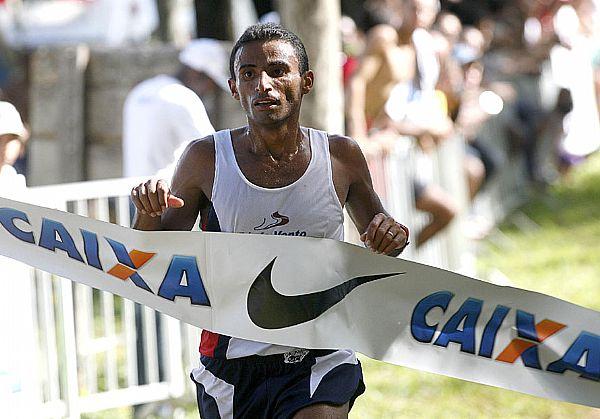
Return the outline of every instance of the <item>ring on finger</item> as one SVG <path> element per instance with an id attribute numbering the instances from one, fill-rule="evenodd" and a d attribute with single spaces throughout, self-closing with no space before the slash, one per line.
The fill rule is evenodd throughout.
<path id="1" fill-rule="evenodd" d="M 391 237 L 395 237 L 396 234 L 389 230 L 385 232 L 387 233 L 385 234 L 389 234 Z"/>

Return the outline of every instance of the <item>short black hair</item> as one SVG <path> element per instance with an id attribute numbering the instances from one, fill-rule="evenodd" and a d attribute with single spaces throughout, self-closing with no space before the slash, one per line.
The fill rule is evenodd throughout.
<path id="1" fill-rule="evenodd" d="M 260 23 L 248 27 L 236 42 L 232 49 L 230 57 L 230 74 L 232 79 L 235 79 L 235 71 L 234 67 L 235 57 L 239 49 L 245 44 L 255 41 L 266 41 L 275 39 L 285 41 L 292 45 L 298 59 L 300 73 L 303 74 L 309 70 L 309 60 L 304 45 L 298 36 L 292 32 L 278 24 L 270 23 Z"/>

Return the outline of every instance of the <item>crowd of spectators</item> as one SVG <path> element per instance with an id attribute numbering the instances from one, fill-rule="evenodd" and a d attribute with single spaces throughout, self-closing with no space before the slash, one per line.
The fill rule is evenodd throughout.
<path id="1" fill-rule="evenodd" d="M 416 141 L 418 160 L 428 160 L 443 141 L 459 136 L 467 144 L 463 165 L 470 199 L 512 158 L 523 158 L 527 182 L 535 187 L 544 187 L 599 148 L 598 104 L 600 100 L 600 34 L 598 28 L 598 4 L 591 0 L 562 1 L 558 0 L 469 1 L 407 0 L 366 0 L 362 12 L 355 19 L 345 16 L 342 20 L 347 133 L 356 139 L 367 154 L 385 153 L 401 141 Z M 445 227 L 456 214 L 456 199 L 417 170 L 412 178 L 416 207 L 430 214 L 429 223 L 419 233 L 417 240 L 418 247 Z M 490 138 L 482 128 L 491 118 L 498 118 L 499 113 L 505 145 L 500 138 Z"/>
<path id="2" fill-rule="evenodd" d="M 342 10 L 353 16 L 343 16 L 341 20 L 342 43 L 344 56 L 343 73 L 346 98 L 346 133 L 357 140 L 367 156 L 390 152 L 400 141 L 416 144 L 416 167 L 427 167 L 439 145 L 450 139 L 462 138 L 466 146 L 462 166 L 464 170 L 469 199 L 474 199 L 478 192 L 504 168 L 508 159 L 521 158 L 525 164 L 526 181 L 536 187 L 542 187 L 568 171 L 600 147 L 598 112 L 600 104 L 600 2 L 596 0 L 366 0 L 362 2 L 342 1 Z M 411 178 L 416 208 L 429 214 L 429 220 L 415 237 L 416 246 L 420 246 L 448 225 L 458 212 L 457 197 L 450 195 L 424 171 L 415 170 Z M 492 138 L 483 127 L 493 118 L 498 118 L 504 136 Z M 279 21 L 272 7 L 265 9 L 261 20 Z M 137 174 L 126 155 L 124 175 Z M 14 163 L 18 172 L 24 173 L 23 160 Z M 124 134 L 124 148 L 128 150 L 128 129 Z M 206 63 L 213 62 L 196 55 L 195 61 Z M 172 152 L 160 152 L 161 162 Z M 157 152 L 160 147 L 146 147 Z M 152 144 L 151 137 L 142 141 Z M 343 7 L 352 2 L 355 7 Z M 126 126 L 132 118 L 125 118 Z"/>

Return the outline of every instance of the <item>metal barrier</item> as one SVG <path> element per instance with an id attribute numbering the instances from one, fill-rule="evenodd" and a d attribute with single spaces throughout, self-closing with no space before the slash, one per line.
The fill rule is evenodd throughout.
<path id="1" fill-rule="evenodd" d="M 171 399 L 192 393 L 192 384 L 186 374 L 198 363 L 199 330 L 127 300 L 36 270 L 25 267 L 20 278 L 12 278 L 29 284 L 32 319 L 30 328 L 21 339 L 33 345 L 29 384 L 24 384 L 26 404 L 21 405 L 16 417 L 79 417 L 82 413 Z M 29 188 L 30 202 L 126 226 L 130 225 L 130 205 L 128 196 L 131 189 L 140 179 L 131 178 Z M 386 207 L 395 218 L 410 225 L 413 229 L 425 220 L 414 207 L 412 177 L 416 170 L 414 141 L 407 139 L 399 142 L 393 152 L 368 158 L 375 187 Z M 452 270 L 469 270 L 464 265 L 464 255 L 469 253 L 461 228 L 462 219 L 458 217 L 453 224 L 418 252 L 410 246 L 403 257 Z M 432 160 L 431 169 L 433 180 L 446 188 L 461 203 L 461 208 L 466 208 L 466 187 L 462 173 L 463 143 L 457 138 L 447 142 Z M 502 181 L 490 199 L 507 204 L 505 197 L 512 195 L 511 186 L 503 183 L 515 181 L 510 176 Z M 359 235 L 349 221 L 346 227 L 347 241 L 356 242 Z"/>
<path id="2" fill-rule="evenodd" d="M 33 315 L 30 341 L 37 347 L 36 356 L 31 360 L 34 385 L 28 388 L 29 406 L 22 406 L 17 417 L 79 417 L 81 413 L 164 400 L 183 396 L 188 378 L 184 371 L 197 363 L 198 329 L 119 297 L 36 270 L 28 269 L 30 276 L 17 279 L 31 282 Z M 132 187 L 140 179 L 118 179 L 112 180 L 29 188 L 29 200 L 34 203 L 126 226 L 130 225 L 130 206 L 128 196 Z"/>

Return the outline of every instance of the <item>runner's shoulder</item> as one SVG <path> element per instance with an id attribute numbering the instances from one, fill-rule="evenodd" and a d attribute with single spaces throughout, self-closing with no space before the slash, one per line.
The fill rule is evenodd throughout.
<path id="1" fill-rule="evenodd" d="M 212 134 L 205 137 L 191 141 L 186 148 L 181 157 L 182 162 L 194 164 L 208 164 L 206 163 L 214 164 L 215 149 L 214 148 L 214 137 Z"/>
<path id="2" fill-rule="evenodd" d="M 212 134 L 205 137 L 191 141 L 184 151 L 177 165 L 177 171 L 181 173 L 187 179 L 196 179 L 193 181 L 198 181 L 201 179 L 207 179 L 212 178 L 215 166 L 215 161 L 214 138 Z"/>
<path id="3" fill-rule="evenodd" d="M 364 156 L 358 143 L 350 137 L 336 134 L 328 134 L 329 142 L 329 147 L 332 157 L 342 163 L 352 165 L 364 160 Z"/>

